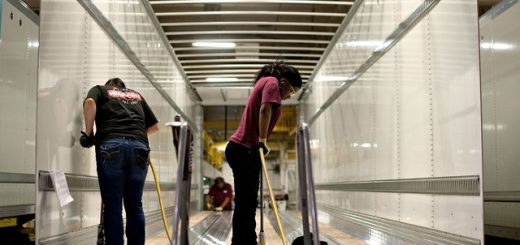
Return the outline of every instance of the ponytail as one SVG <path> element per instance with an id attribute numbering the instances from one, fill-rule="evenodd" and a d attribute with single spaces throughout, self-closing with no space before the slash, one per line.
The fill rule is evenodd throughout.
<path id="1" fill-rule="evenodd" d="M 302 87 L 302 82 L 301 77 L 298 70 L 292 66 L 285 64 L 282 60 L 278 60 L 271 64 L 264 65 L 261 70 L 257 72 L 255 76 L 255 80 L 253 84 L 256 84 L 257 81 L 263 77 L 270 76 L 276 77 L 279 82 L 282 78 L 286 78 L 292 86 L 300 88 Z"/>

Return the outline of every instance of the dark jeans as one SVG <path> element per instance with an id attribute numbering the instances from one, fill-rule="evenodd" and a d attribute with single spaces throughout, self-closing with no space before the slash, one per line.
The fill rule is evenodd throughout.
<path id="1" fill-rule="evenodd" d="M 232 224 L 233 230 L 232 245 L 257 245 L 257 237 L 255 232 L 256 224 L 255 218 L 257 205 L 257 195 L 259 188 L 259 176 L 261 168 L 260 157 L 258 152 L 247 148 L 243 146 L 230 141 L 227 146 L 225 151 L 226 159 L 233 171 L 234 178 L 235 198 L 235 207 Z"/>
<path id="2" fill-rule="evenodd" d="M 145 240 L 145 220 L 142 205 L 142 199 L 144 184 L 147 173 L 150 149 L 147 145 L 136 139 L 124 137 L 118 137 L 105 140 L 96 146 L 96 152 L 97 170 L 102 199 L 105 205 L 104 214 L 104 222 L 106 245 L 124 245 L 123 233 L 122 205 L 123 199 L 126 213 L 126 233 L 128 245 L 137 244 L 144 244 Z"/>

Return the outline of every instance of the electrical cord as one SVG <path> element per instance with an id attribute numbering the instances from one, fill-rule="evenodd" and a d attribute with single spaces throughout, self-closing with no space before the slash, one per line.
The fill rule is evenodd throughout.
<path id="1" fill-rule="evenodd" d="M 164 228 L 170 243 L 172 242 L 172 235 L 170 231 L 169 230 L 167 221 L 165 211 L 163 204 L 161 195 L 160 186 L 156 172 L 153 164 L 151 160 L 149 162 L 153 175 L 157 192 L 157 194 L 160 206 L 162 217 Z"/>

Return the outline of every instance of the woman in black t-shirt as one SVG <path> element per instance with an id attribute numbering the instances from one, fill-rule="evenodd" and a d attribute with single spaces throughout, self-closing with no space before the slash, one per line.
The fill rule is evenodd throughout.
<path id="1" fill-rule="evenodd" d="M 145 222 L 142 204 L 142 195 L 148 167 L 150 150 L 147 135 L 159 130 L 158 121 L 143 97 L 137 92 L 127 88 L 122 80 L 118 78 L 109 79 L 105 86 L 95 86 L 90 89 L 83 105 L 83 111 L 86 129 L 82 134 L 80 142 L 83 147 L 96 146 L 96 157 L 98 177 L 102 199 L 105 206 L 103 214 L 106 244 L 124 244 L 123 234 L 122 203 L 124 202 L 126 214 L 126 233 L 128 244 L 144 244 L 145 238 Z M 95 121 L 97 130 L 94 138 L 93 126 Z"/>

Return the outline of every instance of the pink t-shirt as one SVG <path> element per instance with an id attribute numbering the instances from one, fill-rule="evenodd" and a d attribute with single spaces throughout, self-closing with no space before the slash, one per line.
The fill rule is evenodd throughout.
<path id="1" fill-rule="evenodd" d="M 236 143 L 251 149 L 258 144 L 259 132 L 259 115 L 261 105 L 265 103 L 269 103 L 273 105 L 270 122 L 268 130 L 268 138 L 271 133 L 277 121 L 281 114 L 281 98 L 278 81 L 275 77 L 268 76 L 270 77 L 263 77 L 257 81 L 250 96 L 247 101 L 246 106 L 243 112 L 239 127 L 233 135 L 232 135 L 230 140 Z"/>

